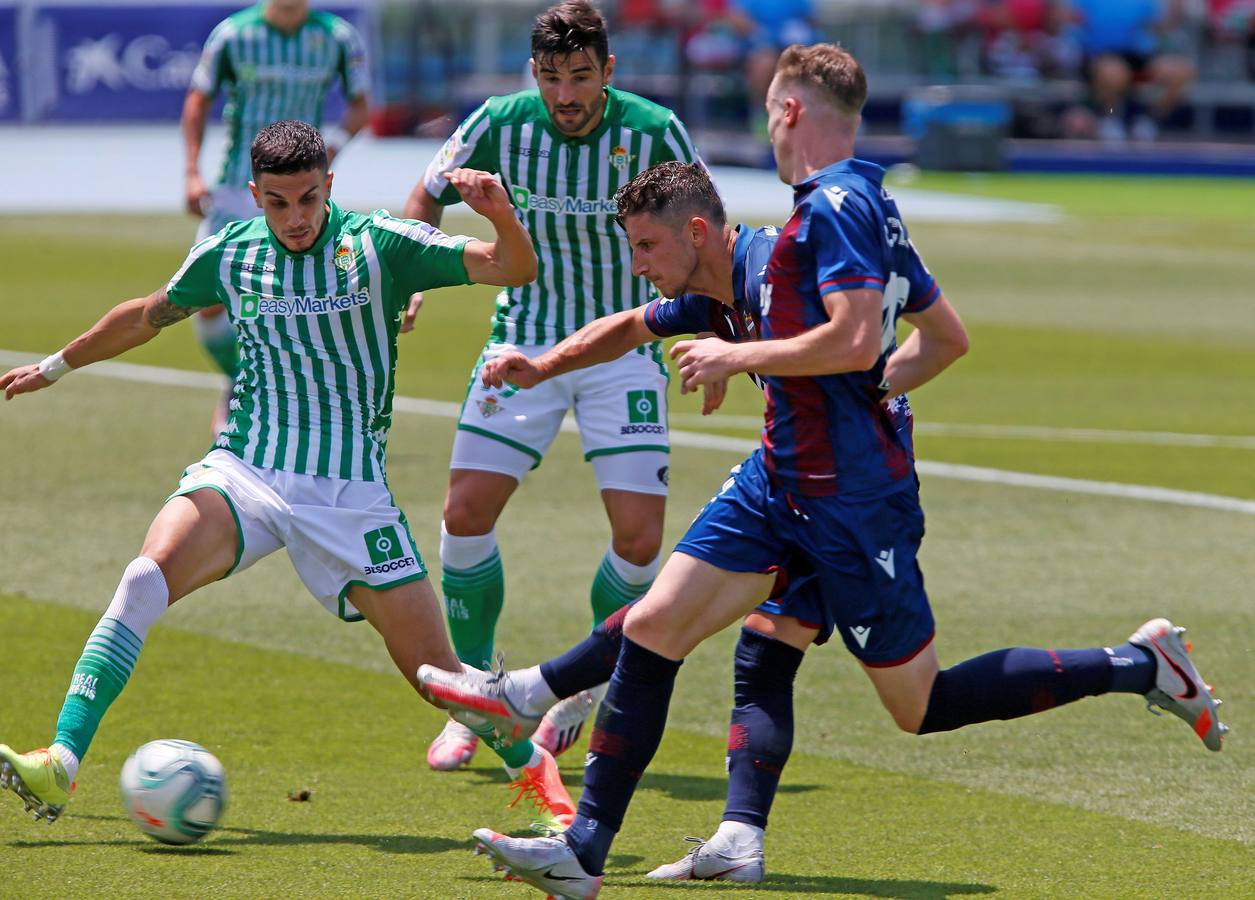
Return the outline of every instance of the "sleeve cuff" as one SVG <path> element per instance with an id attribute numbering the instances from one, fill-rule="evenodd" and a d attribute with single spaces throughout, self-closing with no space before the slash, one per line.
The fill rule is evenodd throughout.
<path id="1" fill-rule="evenodd" d="M 880 278 L 868 275 L 852 275 L 826 279 L 819 284 L 819 291 L 821 295 L 836 291 L 863 289 L 883 290 L 886 282 Z"/>

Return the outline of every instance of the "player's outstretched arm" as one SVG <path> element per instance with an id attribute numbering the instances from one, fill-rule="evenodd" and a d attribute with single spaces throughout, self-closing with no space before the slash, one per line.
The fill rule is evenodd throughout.
<path id="1" fill-rule="evenodd" d="M 830 317 L 828 321 L 794 337 L 735 344 L 714 339 L 681 341 L 672 347 L 671 357 L 680 359 L 678 364 L 683 390 L 688 391 L 740 372 L 785 376 L 813 376 L 869 370 L 880 355 L 882 292 L 870 288 L 826 293 L 823 299 Z"/>
<path id="2" fill-rule="evenodd" d="M 211 96 L 195 88 L 190 88 L 186 96 L 181 116 L 181 128 L 185 151 L 185 205 L 188 212 L 196 216 L 205 216 L 204 205 L 209 196 L 209 191 L 199 171 L 199 158 L 203 141 L 206 123 L 213 101 Z"/>
<path id="3" fill-rule="evenodd" d="M 177 306 L 166 297 L 166 289 L 162 288 L 148 297 L 129 300 L 117 305 L 104 315 L 92 328 L 40 363 L 16 368 L 0 377 L 0 386 L 7 400 L 19 394 L 33 392 L 49 386 L 70 370 L 117 356 L 152 339 L 165 326 L 186 318 L 196 310 Z"/>
<path id="4" fill-rule="evenodd" d="M 363 93 L 354 97 L 347 105 L 339 125 L 326 129 L 324 133 L 324 140 L 328 155 L 328 162 L 330 166 L 347 145 L 369 122 L 369 105 L 367 95 Z"/>
<path id="5" fill-rule="evenodd" d="M 913 390 L 929 381 L 966 353 L 969 347 L 968 336 L 959 315 L 945 297 L 941 295 L 923 312 L 906 314 L 902 316 L 914 329 L 902 344 L 887 360 L 884 375 L 884 386 L 891 397 Z"/>
<path id="6" fill-rule="evenodd" d="M 426 186 L 424 180 L 420 179 L 412 189 L 405 203 L 403 214 L 405 218 L 419 220 L 438 227 L 441 223 L 444 207 L 431 195 Z"/>
<path id="7" fill-rule="evenodd" d="M 634 348 L 659 338 L 646 326 L 643 306 L 597 319 L 570 335 L 543 354 L 533 359 L 515 351 L 505 353 L 486 362 L 481 369 L 481 379 L 486 387 L 501 387 L 506 381 L 526 389 L 560 374 L 617 359 Z"/>
<path id="8" fill-rule="evenodd" d="M 463 258 L 469 278 L 476 283 L 504 286 L 521 286 L 535 280 L 537 273 L 537 259 L 530 236 L 515 214 L 515 209 L 501 182 L 490 173 L 475 169 L 457 168 L 448 173 L 447 179 L 459 192 L 463 200 L 472 210 L 490 221 L 495 229 L 497 240 L 493 242 L 471 241 L 466 244 Z"/>

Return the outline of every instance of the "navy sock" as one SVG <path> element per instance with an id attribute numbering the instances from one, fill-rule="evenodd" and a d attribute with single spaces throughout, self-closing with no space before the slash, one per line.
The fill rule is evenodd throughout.
<path id="1" fill-rule="evenodd" d="M 1123 692 L 1139 694 L 1147 694 L 1155 685 L 1157 663 L 1153 653 L 1145 648 L 1127 643 L 1104 649 L 1108 655 L 1112 670 L 1111 692 Z"/>
<path id="2" fill-rule="evenodd" d="M 601 875 L 614 836 L 618 831 L 637 784 L 655 753 L 662 736 L 674 683 L 681 661 L 670 660 L 623 637 L 621 652 L 591 735 L 584 779 L 584 791 L 579 802 L 577 818 L 563 835 L 588 873 Z"/>
<path id="3" fill-rule="evenodd" d="M 616 611 L 593 630 L 585 640 L 561 655 L 540 665 L 540 672 L 548 686 L 558 698 L 566 698 L 609 681 L 620 653 L 624 619 L 634 602 Z"/>
<path id="4" fill-rule="evenodd" d="M 1045 711 L 1087 696 L 1103 694 L 1112 690 L 1113 675 L 1116 669 L 1105 649 L 1051 650 L 1012 648 L 988 653 L 939 672 L 933 685 L 926 714 L 919 730 L 920 734 L 953 730 L 970 724 L 997 719 L 1007 720 Z"/>
<path id="5" fill-rule="evenodd" d="M 729 785 L 723 820 L 741 822 L 765 828 L 783 768 L 791 752 L 794 730 L 793 697 L 794 678 L 804 655 L 803 651 L 743 626 L 734 657 L 734 705 L 729 732 L 727 754 Z"/>

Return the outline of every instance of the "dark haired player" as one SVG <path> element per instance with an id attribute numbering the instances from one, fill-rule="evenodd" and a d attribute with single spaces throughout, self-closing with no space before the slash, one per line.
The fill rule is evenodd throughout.
<path id="1" fill-rule="evenodd" d="M 587 0 L 572 0 L 551 7 L 536 18 L 531 37 L 531 70 L 538 88 L 488 100 L 465 120 L 432 161 L 406 203 L 406 215 L 439 225 L 443 207 L 460 199 L 446 175 L 460 165 L 498 173 L 533 239 L 539 261 L 536 281 L 499 294 L 491 333 L 476 367 L 511 349 L 535 357 L 590 321 L 617 311 L 634 308 L 650 299 L 650 283 L 631 273 L 628 244 L 615 223 L 614 192 L 638 173 L 661 161 L 697 159 L 685 129 L 670 110 L 610 85 L 615 66 L 603 17 Z M 666 406 L 667 373 L 655 341 L 586 370 L 569 373 L 527 393 L 487 387 L 473 374 L 457 427 L 441 538 L 442 586 L 453 644 L 462 662 L 486 670 L 493 658 L 496 623 L 504 603 L 505 579 L 494 530 L 497 519 L 528 471 L 540 465 L 568 409 L 573 409 L 586 460 L 592 465 L 610 525 L 611 541 L 592 581 L 590 596 L 594 625 L 645 592 L 655 576 L 663 530 L 669 445 Z M 572 744 L 596 700 L 587 693 L 555 706 L 536 734 L 536 741 L 557 753 Z M 454 769 L 472 759 L 477 737 L 451 721 L 429 747 L 428 762 L 435 769 Z"/>
<path id="2" fill-rule="evenodd" d="M 471 207 L 491 222 L 498 237 L 493 243 L 448 236 L 423 223 L 343 211 L 328 199 L 332 181 L 322 136 L 308 123 L 286 120 L 264 127 L 251 143 L 252 193 L 263 215 L 230 225 L 196 245 L 166 287 L 112 308 L 92 329 L 38 364 L 17 368 L 0 377 L 6 398 L 47 388 L 73 369 L 120 355 L 208 305 L 224 304 L 244 350 L 226 422 L 209 454 L 189 468 L 151 525 L 140 553 L 126 568 L 112 600 L 76 663 L 50 748 L 19 754 L 0 743 L 0 783 L 16 792 L 36 817 L 54 821 L 68 801 L 76 773 L 104 714 L 126 685 L 150 628 L 170 605 L 198 588 L 242 570 L 283 547 L 308 590 L 331 612 L 346 621 L 367 620 L 379 631 L 397 667 L 417 689 L 416 669 L 425 662 L 457 667 L 421 555 L 386 483 L 385 452 L 391 420 L 397 330 L 409 295 L 416 290 L 471 283 L 522 285 L 536 274 L 532 244 L 501 185 L 487 173 L 462 168 L 449 174 Z M 534 759 L 516 760 L 520 785 L 552 818 L 573 812 L 551 756 L 538 750 Z"/>

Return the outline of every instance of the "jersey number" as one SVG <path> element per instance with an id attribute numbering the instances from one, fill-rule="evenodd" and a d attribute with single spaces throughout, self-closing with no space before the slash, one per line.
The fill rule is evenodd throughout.
<path id="1" fill-rule="evenodd" d="M 896 322 L 901 311 L 905 306 L 908 300 L 911 286 L 909 280 L 892 272 L 883 293 L 882 310 L 882 333 L 881 354 L 886 353 L 894 344 L 896 340 Z"/>

